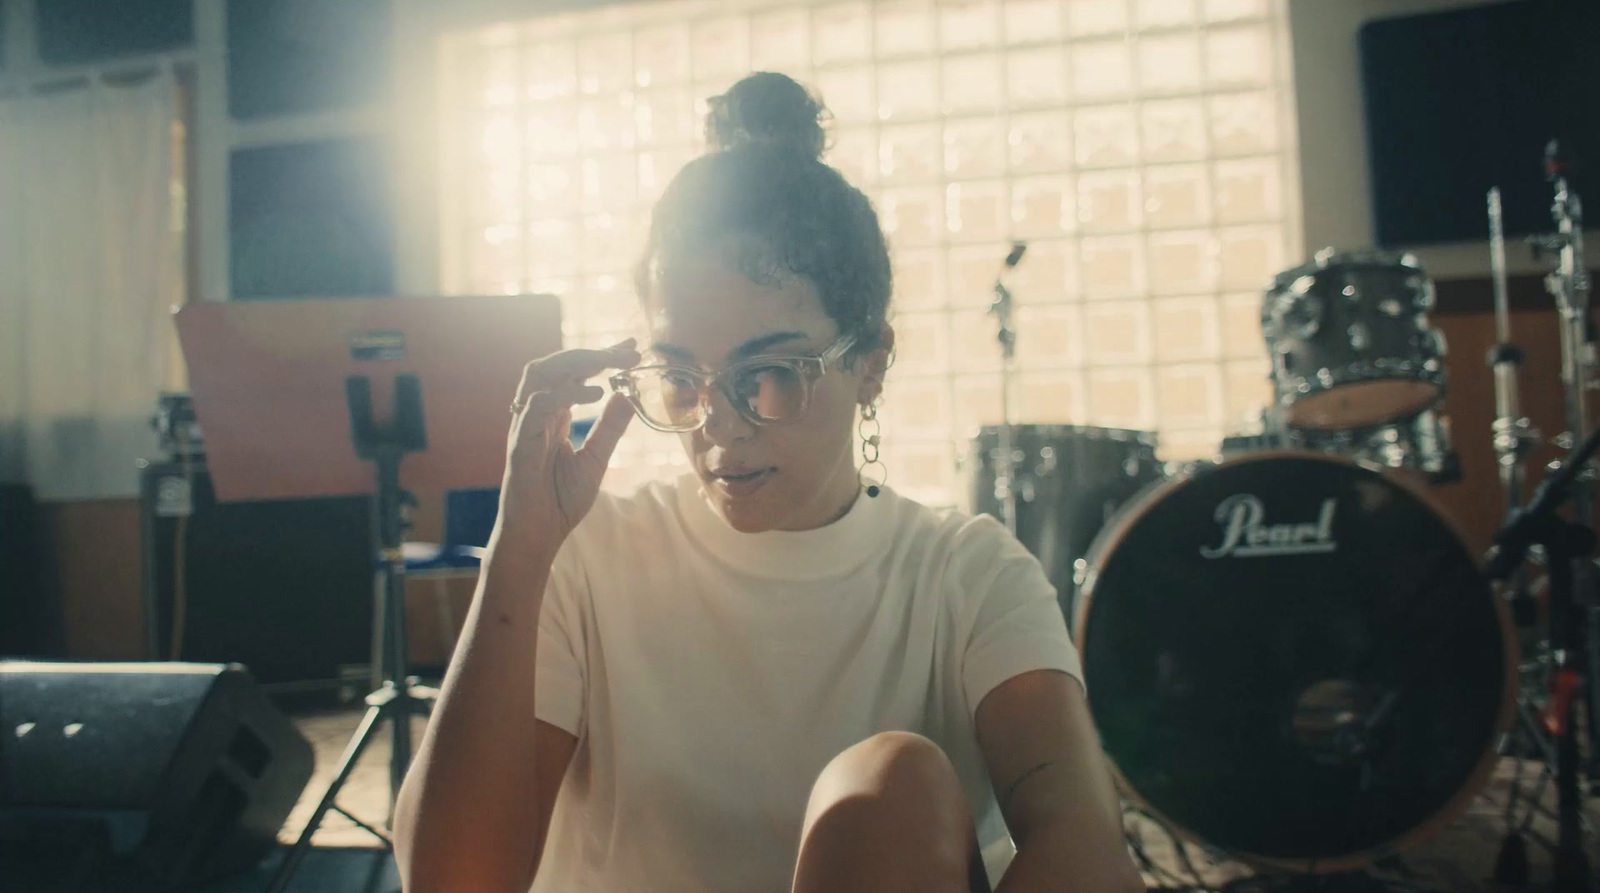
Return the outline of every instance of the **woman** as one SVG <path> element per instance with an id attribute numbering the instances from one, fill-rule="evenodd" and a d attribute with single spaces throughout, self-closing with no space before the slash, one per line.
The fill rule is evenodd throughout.
<path id="1" fill-rule="evenodd" d="M 715 150 L 683 168 L 658 203 L 637 280 L 654 342 L 641 354 L 631 339 L 606 350 L 567 350 L 528 364 L 516 395 L 501 509 L 472 610 L 395 814 L 396 853 L 408 891 L 716 892 L 985 891 L 995 878 L 1000 892 L 1143 890 L 1121 840 L 1119 806 L 1092 732 L 1075 654 L 1051 589 L 1036 561 L 992 519 L 931 510 L 863 480 L 853 460 L 857 415 L 872 420 L 895 340 L 887 319 L 891 275 L 884 239 L 869 201 L 822 161 L 821 107 L 792 79 L 752 74 L 714 102 L 707 129 Z M 620 499 L 597 492 L 613 448 L 633 416 L 680 437 L 695 472 Z M 600 400 L 603 390 L 586 382 L 609 371 L 614 393 L 581 450 L 566 437 L 572 405 Z"/>

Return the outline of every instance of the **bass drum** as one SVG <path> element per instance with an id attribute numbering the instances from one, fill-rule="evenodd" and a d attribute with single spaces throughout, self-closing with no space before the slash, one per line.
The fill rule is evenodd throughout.
<path id="1" fill-rule="evenodd" d="M 1461 537 L 1423 493 L 1387 474 L 1322 452 L 1275 451 L 1240 457 L 1159 483 L 1110 522 L 1087 555 L 1076 627 L 1094 721 L 1125 791 L 1182 834 L 1258 865 L 1302 871 L 1346 871 L 1411 845 L 1464 810 L 1495 764 L 1497 737 L 1513 719 L 1516 646 L 1505 606 L 1493 593 Z"/>

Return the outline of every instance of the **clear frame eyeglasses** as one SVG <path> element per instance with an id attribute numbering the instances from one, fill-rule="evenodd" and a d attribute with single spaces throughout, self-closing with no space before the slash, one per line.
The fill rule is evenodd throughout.
<path id="1" fill-rule="evenodd" d="M 630 401 L 640 419 L 652 429 L 669 433 L 687 433 L 701 428 L 707 420 L 711 387 L 719 388 L 740 417 L 755 425 L 775 425 L 794 421 L 805 415 L 816 381 L 837 365 L 855 343 L 854 336 L 843 335 L 818 355 L 797 357 L 763 356 L 737 362 L 714 374 L 693 367 L 671 364 L 643 366 L 617 373 L 608 379 L 613 389 Z"/>

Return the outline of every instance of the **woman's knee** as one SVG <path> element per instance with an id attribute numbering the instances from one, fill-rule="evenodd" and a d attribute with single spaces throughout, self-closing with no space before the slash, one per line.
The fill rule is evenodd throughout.
<path id="1" fill-rule="evenodd" d="M 959 780 L 952 764 L 939 746 L 927 738 L 913 733 L 896 731 L 876 734 L 842 751 L 819 774 L 812 792 L 812 804 L 832 802 L 844 797 L 867 798 L 890 805 L 903 802 L 909 806 L 932 807 L 949 800 L 966 812 Z"/>
<path id="2" fill-rule="evenodd" d="M 807 809 L 803 835 L 810 837 L 820 825 L 832 825 L 836 831 L 848 834 L 872 829 L 875 834 L 896 838 L 899 844 L 912 847 L 935 863 L 948 861 L 951 868 L 965 867 L 974 833 L 973 823 L 956 770 L 942 750 L 926 737 L 904 732 L 885 732 L 859 742 L 837 755 L 817 777 Z"/>

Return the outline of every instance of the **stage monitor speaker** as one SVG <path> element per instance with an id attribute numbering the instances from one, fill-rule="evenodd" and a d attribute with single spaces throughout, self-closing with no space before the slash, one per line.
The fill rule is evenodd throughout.
<path id="1" fill-rule="evenodd" d="M 43 557 L 45 553 L 42 518 L 29 487 L 17 484 L 0 484 L 0 654 L 35 658 L 59 656 L 62 652 L 60 606 L 45 585 Z"/>
<path id="2" fill-rule="evenodd" d="M 364 668 L 371 663 L 374 570 L 370 499 L 363 496 L 218 503 L 202 458 L 186 468 L 180 463 L 151 464 L 142 473 L 147 655 L 151 658 L 244 664 L 255 679 L 274 692 L 304 688 L 336 688 L 347 672 L 365 681 Z M 176 617 L 177 558 L 184 561 L 181 632 Z M 182 635 L 178 651 L 173 653 L 173 637 Z M 183 548 L 175 548 L 181 531 Z"/>
<path id="3" fill-rule="evenodd" d="M 256 866 L 275 846 L 277 832 L 311 777 L 314 756 L 310 744 L 238 665 L 167 663 L 52 663 L 0 661 L 0 858 L 6 890 L 165 891 L 183 889 Z"/>

